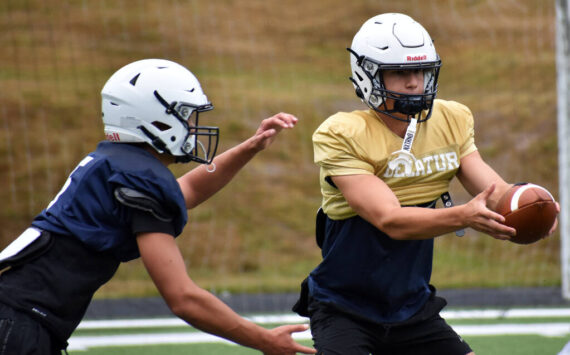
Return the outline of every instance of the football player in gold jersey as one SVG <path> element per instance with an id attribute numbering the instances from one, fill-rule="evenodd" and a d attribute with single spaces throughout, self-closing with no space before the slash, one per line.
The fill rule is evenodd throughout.
<path id="1" fill-rule="evenodd" d="M 441 354 L 458 355 L 473 354 L 472 350 L 438 314 L 447 301 L 435 295 L 435 288 L 430 283 L 434 238 L 453 231 L 462 236 L 462 229 L 469 227 L 498 239 L 507 240 L 515 234 L 515 230 L 503 224 L 505 218 L 493 210 L 498 200 L 512 185 L 507 183 L 481 158 L 474 141 L 474 123 L 470 110 L 460 103 L 435 99 L 441 62 L 429 33 L 417 22 L 403 14 L 387 13 L 367 20 L 355 36 L 349 49 L 353 83 L 357 96 L 368 106 L 368 110 L 337 113 L 322 123 L 313 136 L 315 162 L 320 168 L 320 184 L 323 197 L 317 220 L 317 240 L 322 249 L 323 260 L 311 273 L 303 285 L 302 296 L 295 308 L 300 314 L 310 316 L 314 342 L 319 354 Z M 463 205 L 453 206 L 448 193 L 449 183 L 455 176 L 474 198 Z M 447 208 L 433 208 L 440 197 Z"/>

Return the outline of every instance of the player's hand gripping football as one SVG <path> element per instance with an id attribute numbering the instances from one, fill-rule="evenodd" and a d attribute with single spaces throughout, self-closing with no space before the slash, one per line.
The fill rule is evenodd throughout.
<path id="1" fill-rule="evenodd" d="M 557 228 L 558 224 L 558 219 L 557 217 L 554 223 L 547 236 L 543 237 L 546 238 L 553 234 Z M 557 202 L 555 202 L 557 211 L 557 214 L 560 214 L 560 204 Z"/>
<path id="2" fill-rule="evenodd" d="M 287 113 L 278 113 L 278 114 L 263 120 L 253 137 L 249 139 L 250 144 L 252 144 L 255 151 L 260 151 L 268 147 L 274 140 L 278 133 L 285 129 L 289 129 L 294 127 L 298 120 L 295 116 Z"/>
<path id="3" fill-rule="evenodd" d="M 554 222 L 547 235 L 546 235 L 541 239 L 544 239 L 550 237 L 556 230 L 558 226 L 558 217 L 557 217 Z M 555 201 L 556 211 L 558 216 L 560 213 L 560 205 L 559 203 Z"/>
<path id="4" fill-rule="evenodd" d="M 307 354 L 314 354 L 317 352 L 315 349 L 301 345 L 295 342 L 292 337 L 292 333 L 306 331 L 308 327 L 302 324 L 297 324 L 295 325 L 285 325 L 274 328 L 269 331 L 270 335 L 273 339 L 270 339 L 269 343 L 271 344 L 270 348 L 262 350 L 264 355 L 294 355 L 298 353 Z"/>
<path id="5" fill-rule="evenodd" d="M 504 240 L 508 240 L 516 234 L 516 230 L 503 224 L 506 219 L 501 215 L 491 210 L 487 206 L 487 202 L 491 196 L 495 189 L 495 184 L 492 184 L 466 204 L 464 210 L 465 214 L 464 218 L 468 226 L 476 230 L 489 235 L 496 239 Z"/>

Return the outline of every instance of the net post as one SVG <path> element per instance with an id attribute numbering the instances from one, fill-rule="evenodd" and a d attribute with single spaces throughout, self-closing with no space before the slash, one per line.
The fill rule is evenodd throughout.
<path id="1" fill-rule="evenodd" d="M 559 197 L 561 208 L 561 212 L 559 217 L 561 242 L 561 256 L 562 296 L 566 299 L 570 299 L 570 230 L 569 209 L 570 203 L 569 199 L 570 189 L 570 145 L 568 142 L 568 131 L 570 128 L 570 78 L 570 43 L 570 10 L 568 4 L 568 0 L 556 0 L 556 52 L 557 74 L 557 107 L 559 162 Z"/>

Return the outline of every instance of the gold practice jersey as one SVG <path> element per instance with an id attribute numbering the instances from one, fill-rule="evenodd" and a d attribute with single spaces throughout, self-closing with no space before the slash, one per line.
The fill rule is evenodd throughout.
<path id="1" fill-rule="evenodd" d="M 325 177 L 334 176 L 364 174 L 374 174 L 384 181 L 396 195 L 402 205 L 414 205 L 436 200 L 443 193 L 448 191 L 450 181 L 455 175 L 459 167 L 460 159 L 477 149 L 474 142 L 474 126 L 473 117 L 468 107 L 456 102 L 437 99 L 434 103 L 432 115 L 428 120 L 417 124 L 417 130 L 411 146 L 412 158 L 407 160 L 408 170 L 404 164 L 388 164 L 398 157 L 397 153 L 402 147 L 403 139 L 392 132 L 372 110 L 340 112 L 326 119 L 313 134 L 314 156 L 315 163 L 320 166 L 320 184 L 323 197 L 322 206 L 325 213 L 332 219 L 336 220 L 348 218 L 357 215 L 350 207 L 339 190 L 326 181 Z"/>

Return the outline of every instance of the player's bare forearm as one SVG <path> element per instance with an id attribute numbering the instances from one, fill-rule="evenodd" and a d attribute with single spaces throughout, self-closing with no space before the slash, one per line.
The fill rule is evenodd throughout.
<path id="1" fill-rule="evenodd" d="M 201 330 L 235 340 L 240 340 L 238 336 L 231 336 L 233 329 L 251 328 L 250 333 L 255 330 L 255 325 L 249 325 L 247 321 L 243 320 L 222 302 L 210 293 L 202 289 L 192 281 L 186 272 L 185 263 L 173 237 L 159 233 L 144 233 L 137 236 L 137 241 L 143 262 L 154 283 L 171 310 L 177 316 Z"/>
<path id="2" fill-rule="evenodd" d="M 255 155 L 257 151 L 248 148 L 245 142 L 232 148 L 216 157 L 211 165 L 201 165 L 182 176 L 178 180 L 186 202 L 186 207 L 190 209 L 195 207 L 208 199 L 229 183 L 235 176 Z"/>
<path id="3" fill-rule="evenodd" d="M 196 287 L 192 292 L 186 293 L 184 298 L 172 305 L 172 311 L 179 317 L 191 325 L 201 330 L 233 341 L 242 345 L 254 348 L 259 348 L 266 338 L 266 330 L 257 325 L 242 318 L 221 301 L 207 291 Z"/>
<path id="4" fill-rule="evenodd" d="M 201 288 L 194 293 L 193 297 L 185 300 L 185 307 L 179 310 L 176 314 L 193 326 L 203 331 L 228 339 L 241 345 L 259 350 L 266 354 L 295 354 L 299 352 L 306 353 L 315 353 L 314 349 L 303 346 L 295 342 L 290 333 L 307 330 L 307 325 L 291 325 L 279 327 L 271 330 L 266 329 L 241 317 L 213 295 Z"/>
<path id="5" fill-rule="evenodd" d="M 186 265 L 173 236 L 162 233 L 142 233 L 137 236 L 137 242 L 143 263 L 157 288 L 173 313 L 188 323 L 206 332 L 226 338 L 242 345 L 258 349 L 271 354 L 293 354 L 297 351 L 312 350 L 295 343 L 289 333 L 301 330 L 294 328 L 288 333 L 283 331 L 271 331 L 261 327 L 250 321 L 243 318 L 211 293 L 201 288 L 192 281 L 186 271 Z"/>
<path id="6" fill-rule="evenodd" d="M 357 214 L 394 239 L 403 240 L 429 239 L 461 229 L 470 227 L 488 234 L 500 239 L 508 239 L 514 232 L 511 228 L 501 225 L 505 218 L 487 208 L 487 201 L 494 191 L 494 185 L 492 185 L 466 204 L 449 208 L 434 209 L 410 207 L 402 207 L 394 194 L 384 182 L 374 175 L 349 175 L 347 176 L 334 176 L 333 180 L 345 197 L 350 206 Z"/>
<path id="7" fill-rule="evenodd" d="M 253 136 L 236 146 L 230 149 L 216 157 L 211 165 L 207 166 L 202 165 L 195 168 L 178 179 L 179 184 L 185 198 L 187 208 L 190 209 L 205 201 L 229 183 L 242 168 L 260 151 L 267 148 L 274 140 L 279 132 L 285 129 L 290 129 L 296 124 L 297 120 L 294 116 L 284 113 L 280 113 L 262 121 L 259 127 Z"/>

